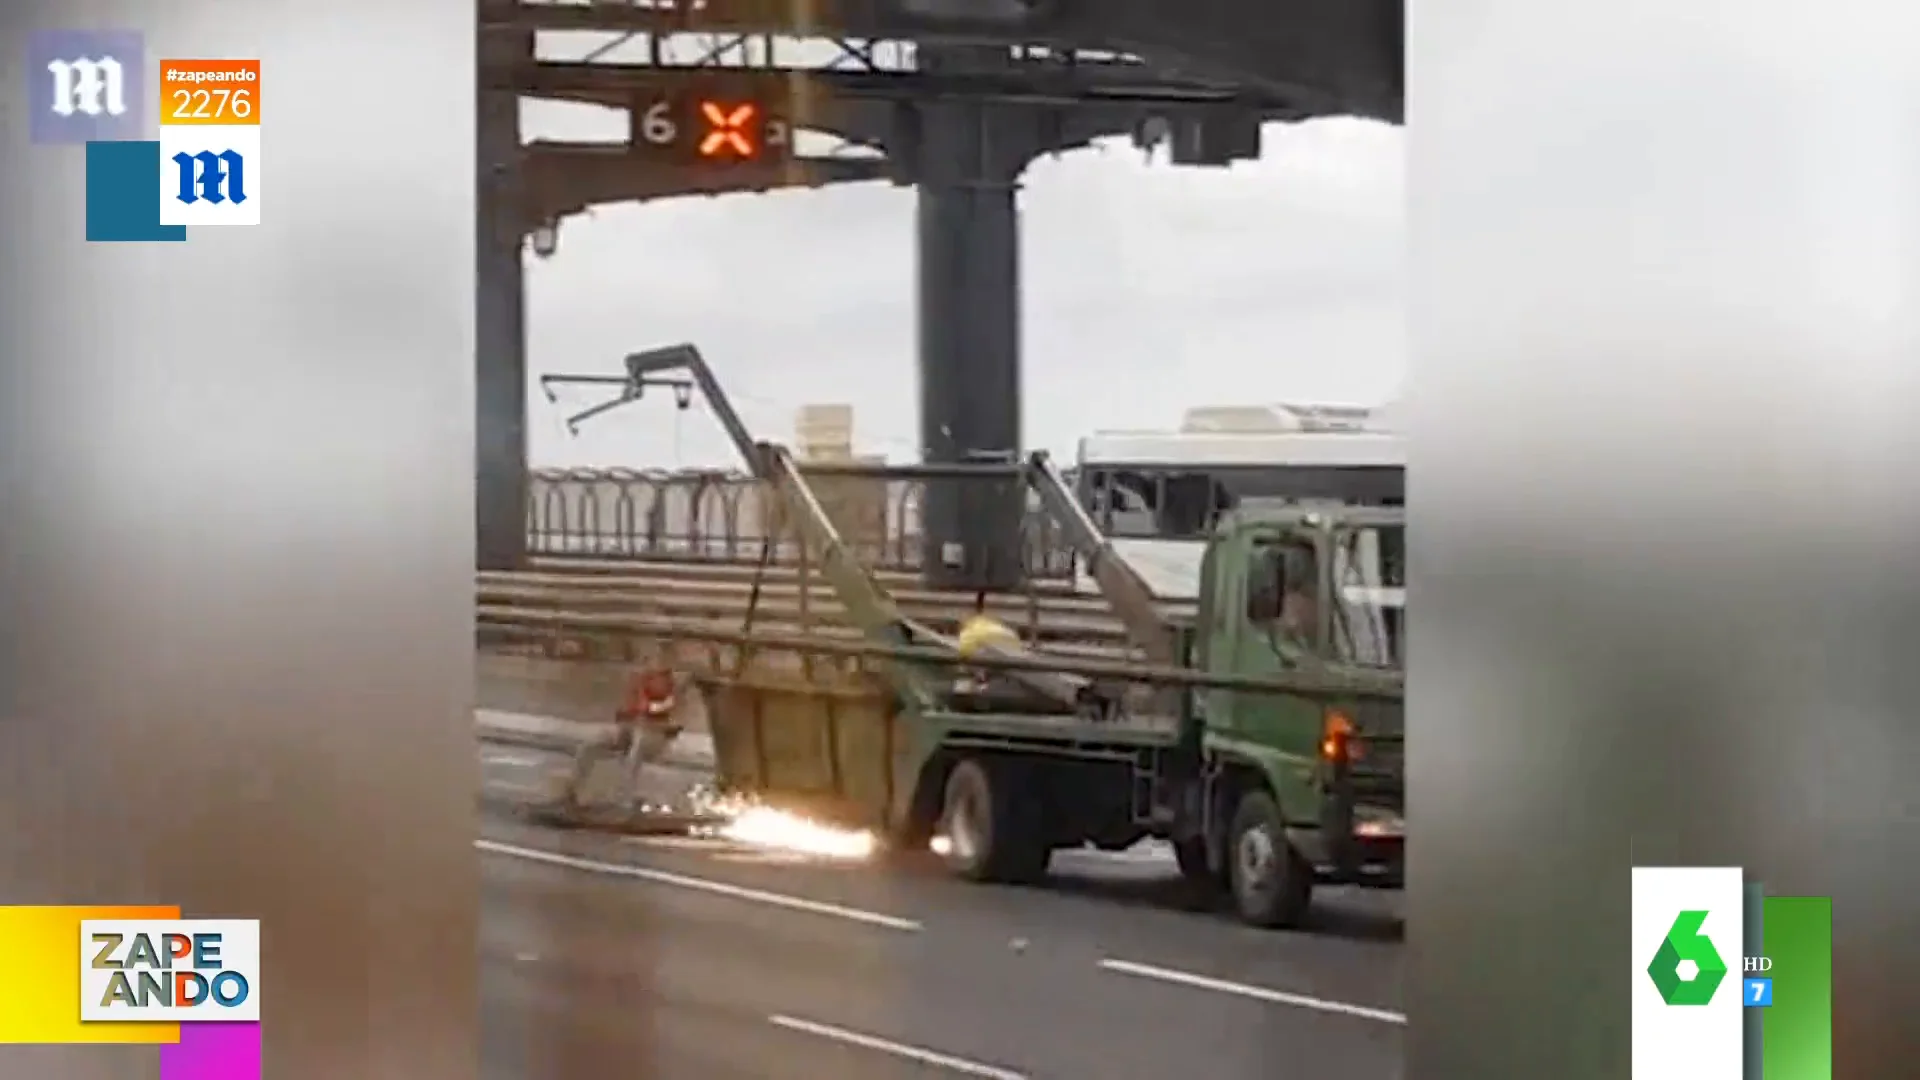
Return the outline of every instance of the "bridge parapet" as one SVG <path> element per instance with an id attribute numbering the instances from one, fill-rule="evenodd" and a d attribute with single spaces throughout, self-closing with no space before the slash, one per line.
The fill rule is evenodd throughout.
<path id="1" fill-rule="evenodd" d="M 777 562 L 792 563 L 799 558 L 798 542 L 780 518 L 778 499 L 762 483 L 744 474 L 719 470 L 572 469 L 535 471 L 530 480 L 527 519 L 529 555 L 752 563 L 760 560 L 770 543 Z M 864 563 L 875 569 L 918 571 L 922 562 L 921 517 L 926 481 L 837 475 L 816 478 L 816 489 Z M 1033 577 L 1052 579 L 1072 577 L 1072 553 L 1049 520 L 1035 508 L 1022 523 L 1022 547 Z"/>

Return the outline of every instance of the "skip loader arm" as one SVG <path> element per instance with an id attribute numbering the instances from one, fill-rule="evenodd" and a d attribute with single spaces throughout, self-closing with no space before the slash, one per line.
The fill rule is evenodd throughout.
<path id="1" fill-rule="evenodd" d="M 1032 452 L 1022 473 L 1048 514 L 1059 526 L 1097 584 L 1104 599 L 1117 614 L 1131 643 L 1143 651 L 1150 664 L 1168 667 L 1176 666 L 1180 661 L 1173 629 L 1161 616 L 1152 591 L 1141 576 L 1120 555 L 1076 497 L 1045 451 Z"/>
<path id="2" fill-rule="evenodd" d="M 885 645 L 938 644 L 942 635 L 906 617 L 864 566 L 854 557 L 786 447 L 754 439 L 697 347 L 688 343 L 631 354 L 624 360 L 630 377 L 637 379 L 677 370 L 688 373 L 753 475 L 775 491 L 788 517 L 801 532 L 801 540 L 812 550 L 835 593 L 861 631 L 872 640 Z"/>
<path id="3" fill-rule="evenodd" d="M 905 615 L 851 550 L 805 478 L 802 470 L 785 446 L 754 440 L 696 345 L 687 343 L 628 355 L 624 363 L 630 377 L 636 380 L 673 371 L 687 372 L 754 475 L 773 490 L 849 616 L 865 637 L 883 647 L 931 650 L 950 656 L 958 656 L 957 641 Z M 1081 703 L 1091 688 L 1090 680 L 1043 671 L 1023 670 L 1011 676 L 1030 689 L 1071 709 Z M 915 693 L 922 688 L 903 680 L 901 690 Z"/>

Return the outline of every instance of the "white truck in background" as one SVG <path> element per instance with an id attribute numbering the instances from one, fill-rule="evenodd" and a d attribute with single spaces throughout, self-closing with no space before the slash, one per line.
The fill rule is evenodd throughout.
<path id="1" fill-rule="evenodd" d="M 1391 507 L 1405 505 L 1406 440 L 1393 421 L 1395 407 L 1281 404 L 1190 408 L 1177 431 L 1104 431 L 1080 439 L 1074 464 L 1076 492 L 1089 514 L 1160 599 L 1187 600 L 1198 595 L 1201 557 L 1219 514 L 1249 501 Z M 1079 590 L 1094 592 L 1092 580 L 1079 580 Z"/>

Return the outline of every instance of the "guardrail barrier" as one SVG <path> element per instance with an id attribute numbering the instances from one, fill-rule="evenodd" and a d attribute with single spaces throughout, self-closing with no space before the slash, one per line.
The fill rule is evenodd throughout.
<path id="1" fill-rule="evenodd" d="M 782 526 L 778 497 L 763 482 L 744 474 L 713 470 L 568 469 L 534 471 L 529 487 L 527 535 L 530 555 L 752 563 L 761 560 L 771 542 L 775 561 L 792 562 L 799 553 L 793 531 Z M 869 567 L 881 570 L 918 571 L 923 559 L 920 524 L 926 484 L 934 481 L 839 474 L 814 480 L 855 555 Z M 1066 579 L 1073 575 L 1073 554 L 1058 527 L 1036 505 L 1023 520 L 1023 549 L 1031 578 Z"/>

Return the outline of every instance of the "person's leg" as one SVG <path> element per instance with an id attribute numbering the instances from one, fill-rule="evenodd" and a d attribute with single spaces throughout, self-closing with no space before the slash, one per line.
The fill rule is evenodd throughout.
<path id="1" fill-rule="evenodd" d="M 634 811 L 639 801 L 640 775 L 643 766 L 657 756 L 650 744 L 658 741 L 651 733 L 635 728 L 627 729 L 623 775 L 624 792 L 622 800 L 629 814 Z"/>
<path id="2" fill-rule="evenodd" d="M 568 777 L 561 794 L 561 802 L 569 808 L 577 807 L 579 803 L 579 791 L 598 756 L 598 743 L 588 743 L 578 748 L 573 756 Z"/>
<path id="3" fill-rule="evenodd" d="M 562 797 L 565 805 L 570 809 L 579 807 L 581 792 L 594 767 L 608 756 L 621 754 L 626 748 L 626 727 L 620 726 L 611 740 L 592 740 L 582 745 L 574 755 L 570 772 Z"/>

